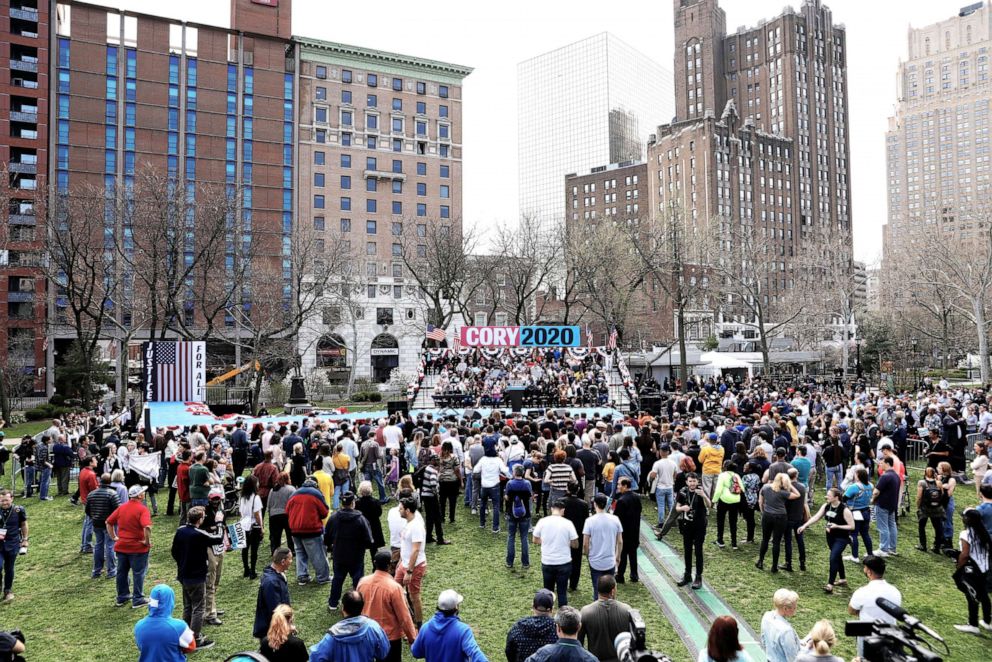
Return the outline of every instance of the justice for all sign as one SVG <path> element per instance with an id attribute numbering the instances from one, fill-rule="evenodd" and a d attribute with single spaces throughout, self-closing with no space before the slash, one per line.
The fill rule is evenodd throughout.
<path id="1" fill-rule="evenodd" d="M 468 347 L 580 347 L 580 328 L 575 326 L 470 326 L 459 328 L 461 346 Z"/>

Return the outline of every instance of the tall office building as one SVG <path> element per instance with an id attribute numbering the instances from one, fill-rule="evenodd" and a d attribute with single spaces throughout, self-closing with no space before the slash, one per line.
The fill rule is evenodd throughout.
<path id="1" fill-rule="evenodd" d="M 324 245 L 350 250 L 361 285 L 347 305 L 335 301 L 307 323 L 299 339 L 304 367 L 343 371 L 354 362 L 356 375 L 386 382 L 395 367 L 414 374 L 418 366 L 427 318 L 414 281 L 404 267 L 403 255 L 416 240 L 418 255 L 439 232 L 460 238 L 462 218 L 462 81 L 473 69 L 463 66 L 326 41 L 298 38 L 300 160 L 297 196 L 300 224 L 305 224 Z"/>
<path id="2" fill-rule="evenodd" d="M 0 162 L 6 181 L 0 183 L 0 221 L 3 225 L 0 232 L 0 364 L 22 375 L 24 386 L 33 380 L 36 386 L 43 384 L 45 283 L 38 260 L 44 245 L 45 230 L 43 213 L 36 214 L 36 198 L 45 185 L 48 163 L 49 91 L 49 4 L 44 0 L 0 0 L 0 151 Z"/>
<path id="3" fill-rule="evenodd" d="M 796 281 L 796 260 L 830 236 L 850 237 L 851 213 L 847 87 L 846 31 L 834 22 L 831 11 L 818 0 L 805 0 L 798 12 L 788 8 L 780 16 L 726 35 L 725 15 L 716 0 L 673 0 L 675 17 L 676 120 L 659 128 L 647 151 L 650 210 L 662 211 L 677 203 L 691 224 L 713 219 L 722 225 L 724 243 L 730 240 L 738 226 L 772 245 L 778 276 L 767 280 L 767 304 L 786 300 Z M 851 245 L 846 246 L 849 269 Z M 733 302 L 726 310 L 733 315 Z"/>
<path id="4" fill-rule="evenodd" d="M 992 48 L 992 10 L 987 3 L 978 3 L 961 9 L 958 15 L 937 23 L 908 31 L 908 58 L 899 64 L 897 72 L 897 106 L 886 134 L 888 188 L 888 223 L 883 227 L 882 302 L 891 302 L 900 289 L 894 269 L 900 259 L 899 251 L 911 246 L 914 238 L 924 237 L 933 241 L 937 232 L 955 233 L 963 230 L 970 221 L 967 214 L 960 213 L 970 202 L 987 201 L 990 189 L 990 106 L 992 102 L 992 87 L 989 76 L 989 59 Z"/>
<path id="5" fill-rule="evenodd" d="M 518 180 L 520 213 L 550 223 L 563 223 L 565 211 L 562 190 L 565 174 L 584 172 L 599 165 L 643 160 L 646 141 L 656 125 L 671 118 L 673 113 L 671 73 L 613 35 L 605 32 L 519 63 L 518 68 Z"/>

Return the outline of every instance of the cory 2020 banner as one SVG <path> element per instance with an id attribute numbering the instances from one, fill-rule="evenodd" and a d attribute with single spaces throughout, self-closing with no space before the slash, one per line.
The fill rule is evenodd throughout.
<path id="1" fill-rule="evenodd" d="M 576 326 L 479 326 L 460 327 L 459 339 L 462 347 L 580 347 L 580 328 Z"/>

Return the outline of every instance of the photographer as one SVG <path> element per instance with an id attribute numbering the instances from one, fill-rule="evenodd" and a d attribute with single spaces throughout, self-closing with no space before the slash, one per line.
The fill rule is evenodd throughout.
<path id="1" fill-rule="evenodd" d="M 702 585 L 703 561 L 703 544 L 705 539 L 707 523 L 707 513 L 710 507 L 710 501 L 701 485 L 697 474 L 689 473 L 686 477 L 686 486 L 680 490 L 677 496 L 675 509 L 679 514 L 679 527 L 683 537 L 683 545 L 685 569 L 683 579 L 676 584 L 681 587 L 692 583 L 692 588 L 699 590 Z M 695 553 L 696 574 L 694 582 L 692 578 L 692 555 Z"/>

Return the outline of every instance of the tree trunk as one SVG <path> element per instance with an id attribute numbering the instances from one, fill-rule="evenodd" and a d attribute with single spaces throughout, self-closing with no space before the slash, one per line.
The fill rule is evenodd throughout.
<path id="1" fill-rule="evenodd" d="M 980 372 L 981 380 L 983 385 L 989 383 L 989 357 L 988 338 L 984 307 L 984 302 L 981 298 L 977 297 L 972 300 L 974 319 L 978 336 L 978 349 L 980 365 Z"/>
<path id="2" fill-rule="evenodd" d="M 842 375 L 843 383 L 847 384 L 848 374 L 849 352 L 848 343 L 849 345 L 849 328 L 847 312 L 845 311 L 843 315 L 842 349 Z"/>
<path id="3" fill-rule="evenodd" d="M 260 395 L 264 378 L 264 372 L 261 370 L 257 370 L 254 375 L 255 384 L 253 388 L 252 407 L 252 415 L 257 417 L 260 407 Z"/>
<path id="4" fill-rule="evenodd" d="M 680 354 L 680 361 L 679 366 L 681 385 L 681 392 L 685 394 L 687 387 L 687 365 L 685 335 L 685 307 L 680 297 L 680 303 L 678 307 L 678 320 L 679 328 L 678 339 Z"/>
<path id="5" fill-rule="evenodd" d="M 6 373 L 7 368 L 0 368 L 0 418 L 2 418 L 9 423 L 12 417 L 12 407 L 9 394 L 6 385 L 7 378 Z"/>

